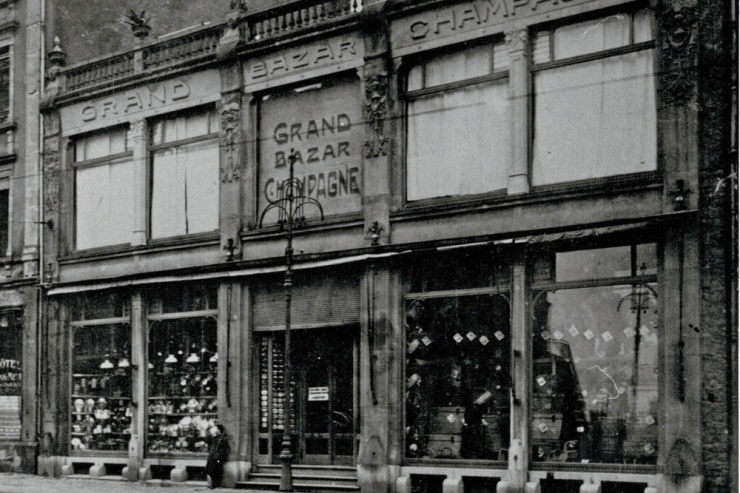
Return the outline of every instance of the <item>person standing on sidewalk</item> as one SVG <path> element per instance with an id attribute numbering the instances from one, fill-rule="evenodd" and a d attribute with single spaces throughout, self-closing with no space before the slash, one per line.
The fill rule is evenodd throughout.
<path id="1" fill-rule="evenodd" d="M 206 473 L 211 479 L 210 489 L 221 487 L 224 475 L 224 465 L 227 460 L 230 453 L 230 448 L 228 438 L 223 425 L 219 424 L 211 430 L 215 437 L 212 442 L 206 464 Z"/>

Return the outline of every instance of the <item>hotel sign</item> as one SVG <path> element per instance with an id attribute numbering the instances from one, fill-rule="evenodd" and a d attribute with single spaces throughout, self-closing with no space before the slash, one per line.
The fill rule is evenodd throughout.
<path id="1" fill-rule="evenodd" d="M 451 6 L 447 6 L 393 22 L 391 30 L 391 38 L 394 49 L 413 46 L 465 33 L 490 34 L 497 31 L 492 27 L 507 23 L 519 23 L 531 17 L 554 12 L 572 6 L 588 3 L 594 3 L 594 0 L 475 0 Z"/>
<path id="2" fill-rule="evenodd" d="M 334 215 L 361 211 L 362 189 L 362 157 L 360 152 L 364 133 L 360 100 L 360 85 L 357 77 L 349 76 L 279 93 L 264 98 L 260 106 L 260 151 L 258 208 L 261 214 L 270 202 L 279 198 L 279 187 L 289 176 L 289 157 L 292 149 L 296 158 L 294 169 L 295 176 L 301 183 L 303 194 L 316 199 L 322 204 L 325 215 Z M 277 220 L 276 210 L 265 217 L 265 225 Z M 306 217 L 317 217 L 319 211 L 312 207 L 305 210 Z"/>

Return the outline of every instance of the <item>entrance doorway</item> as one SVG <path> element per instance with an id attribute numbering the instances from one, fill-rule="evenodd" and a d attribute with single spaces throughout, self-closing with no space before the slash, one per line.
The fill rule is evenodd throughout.
<path id="1" fill-rule="evenodd" d="M 310 465 L 353 465 L 356 454 L 357 440 L 357 331 L 349 328 L 335 329 L 315 329 L 297 330 L 291 333 L 292 347 L 293 380 L 290 393 L 293 403 L 292 437 L 294 456 L 294 463 Z M 279 463 L 279 456 L 285 421 L 285 399 L 286 395 L 283 370 L 284 346 L 284 335 L 281 331 L 258 336 L 259 360 L 259 409 L 257 453 L 259 463 Z"/>

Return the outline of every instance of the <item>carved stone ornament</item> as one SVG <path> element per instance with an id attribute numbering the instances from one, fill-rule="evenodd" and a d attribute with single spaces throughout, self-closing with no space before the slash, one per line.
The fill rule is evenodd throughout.
<path id="1" fill-rule="evenodd" d="M 44 205 L 45 212 L 52 212 L 57 210 L 58 206 L 59 182 L 59 137 L 46 138 L 44 142 L 43 167 Z"/>
<path id="2" fill-rule="evenodd" d="M 388 107 L 388 78 L 386 73 L 380 73 L 365 78 L 365 93 L 366 97 L 365 112 L 365 117 L 367 123 L 373 131 L 373 138 L 364 144 L 366 158 L 377 157 L 381 155 L 387 155 L 388 151 L 388 139 L 385 134 L 385 123 Z"/>
<path id="3" fill-rule="evenodd" d="M 223 150 L 223 158 L 222 165 L 220 169 L 220 176 L 223 183 L 239 180 L 241 175 L 241 169 L 238 145 L 238 138 L 240 118 L 240 106 L 236 103 L 229 103 L 223 105 L 221 112 L 221 146 Z"/>
<path id="4" fill-rule="evenodd" d="M 524 51 L 527 47 L 529 37 L 526 29 L 516 29 L 506 33 L 505 41 L 507 46 L 510 53 L 515 52 Z"/>
<path id="5" fill-rule="evenodd" d="M 689 101 L 694 97 L 696 82 L 696 34 L 698 26 L 696 7 L 679 6 L 663 11 L 662 18 L 664 36 L 661 45 L 663 68 L 661 77 L 662 99 L 665 104 L 679 104 Z"/>

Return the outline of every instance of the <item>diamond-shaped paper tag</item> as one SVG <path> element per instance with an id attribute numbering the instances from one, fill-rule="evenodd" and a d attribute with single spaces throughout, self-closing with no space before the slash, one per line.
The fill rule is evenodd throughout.
<path id="1" fill-rule="evenodd" d="M 541 387 L 545 385 L 546 385 L 547 381 L 543 376 L 539 376 L 536 381 L 537 381 L 538 385 Z"/>
<path id="2" fill-rule="evenodd" d="M 573 362 L 577 364 L 581 362 L 581 358 L 577 357 L 574 357 L 573 360 Z"/>
<path id="3" fill-rule="evenodd" d="M 495 368 L 496 371 L 500 371 L 502 370 L 502 366 L 500 365 L 496 365 Z"/>
<path id="4" fill-rule="evenodd" d="M 613 338 L 612 334 L 608 331 L 604 331 L 606 332 L 602 333 L 602 337 L 606 342 L 610 342 Z"/>
<path id="5" fill-rule="evenodd" d="M 571 326 L 568 330 L 569 334 L 573 337 L 575 337 L 580 333 L 578 329 L 573 325 L 571 325 Z"/>
<path id="6" fill-rule="evenodd" d="M 464 339 L 463 336 L 458 333 L 456 333 L 453 337 L 454 340 L 458 343 L 459 343 Z"/>
<path id="7" fill-rule="evenodd" d="M 559 340 L 563 339 L 564 335 L 560 330 L 556 330 L 553 334 L 554 338 L 558 340 Z"/>
<path id="8" fill-rule="evenodd" d="M 595 336 L 593 332 L 589 329 L 584 332 L 584 336 L 589 340 L 593 339 Z"/>
<path id="9" fill-rule="evenodd" d="M 647 443 L 643 448 L 644 451 L 648 454 L 652 454 L 656 451 L 655 450 L 651 443 Z"/>
<path id="10" fill-rule="evenodd" d="M 451 413 L 446 418 L 448 422 L 453 423 L 456 421 L 456 417 L 455 414 Z"/>
<path id="11" fill-rule="evenodd" d="M 471 331 L 467 333 L 466 336 L 471 342 L 477 338 L 477 335 Z"/>
<path id="12" fill-rule="evenodd" d="M 544 340 L 548 340 L 550 339 L 550 335 L 548 331 L 542 331 L 540 334 L 540 335 Z"/>
<path id="13" fill-rule="evenodd" d="M 407 351 L 408 354 L 411 354 L 419 347 L 420 343 L 418 339 L 415 339 L 409 343 Z"/>
<path id="14" fill-rule="evenodd" d="M 545 433 L 548 429 L 547 425 L 543 423 L 542 423 L 538 425 L 538 429 L 539 429 L 541 433 Z"/>
<path id="15" fill-rule="evenodd" d="M 648 336 L 650 333 L 650 329 L 645 325 L 644 325 L 640 327 L 639 331 L 641 336 Z"/>
<path id="16" fill-rule="evenodd" d="M 481 419 L 481 424 L 484 426 L 488 426 L 488 422 L 484 419 Z"/>
<path id="17" fill-rule="evenodd" d="M 636 334 L 636 332 L 634 328 L 630 327 L 626 327 L 623 331 L 626 336 L 630 338 L 635 336 Z"/>
<path id="18" fill-rule="evenodd" d="M 500 341 L 504 339 L 505 337 L 505 335 L 500 331 L 498 331 L 494 333 L 494 336 Z"/>
<path id="19" fill-rule="evenodd" d="M 624 394 L 626 391 L 625 387 L 619 387 L 618 390 L 619 395 Z"/>
<path id="20" fill-rule="evenodd" d="M 645 422 L 649 425 L 651 425 L 655 423 L 655 420 L 653 416 L 651 415 L 649 415 L 645 417 Z"/>
<path id="21" fill-rule="evenodd" d="M 485 346 L 486 345 L 490 342 L 488 338 L 484 335 L 480 337 L 479 340 L 480 343 Z"/>
<path id="22" fill-rule="evenodd" d="M 428 336 L 424 336 L 426 337 L 422 338 L 422 342 L 423 342 L 425 346 L 427 346 L 432 343 L 432 341 Z"/>
<path id="23" fill-rule="evenodd" d="M 579 433 L 581 433 L 585 432 L 585 427 L 583 426 L 578 426 L 576 431 Z"/>

